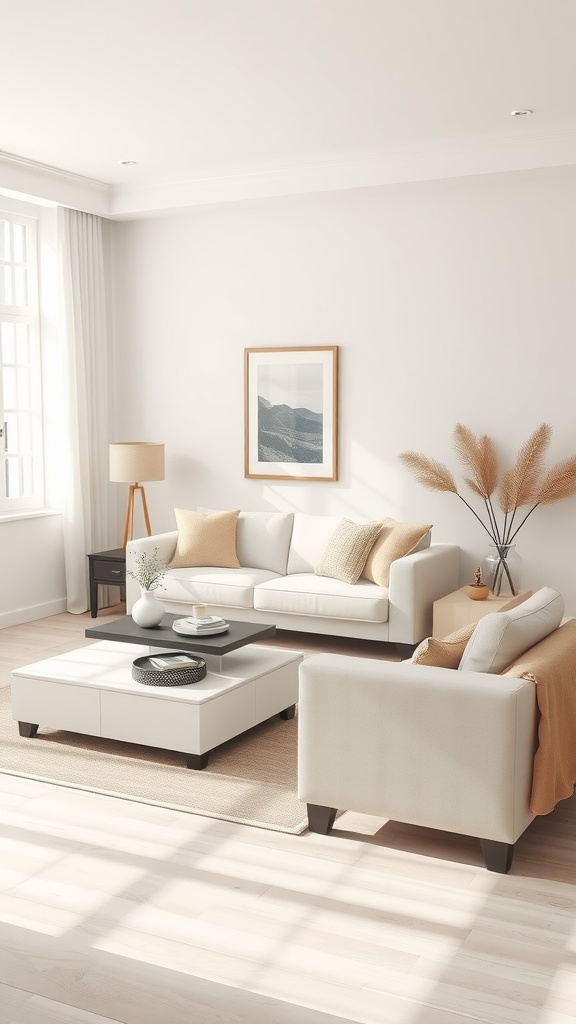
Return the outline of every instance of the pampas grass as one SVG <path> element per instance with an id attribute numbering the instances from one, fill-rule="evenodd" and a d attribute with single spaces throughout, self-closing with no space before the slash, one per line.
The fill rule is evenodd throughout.
<path id="1" fill-rule="evenodd" d="M 447 491 L 457 494 L 457 485 L 452 475 L 446 466 L 437 461 L 415 452 L 406 452 L 401 454 L 400 458 L 408 468 L 412 470 L 421 484 L 431 490 Z"/>
<path id="2" fill-rule="evenodd" d="M 576 494 L 576 454 L 545 470 L 544 459 L 551 440 L 552 427 L 543 422 L 520 448 L 514 466 L 501 472 L 493 441 L 486 435 L 476 436 L 469 428 L 459 423 L 454 427 L 454 447 L 458 459 L 467 474 L 463 481 L 472 493 L 484 502 L 485 519 L 478 513 L 459 491 L 452 472 L 442 463 L 414 451 L 403 452 L 398 456 L 403 465 L 413 473 L 421 484 L 429 489 L 454 493 L 471 511 L 498 549 L 500 560 L 507 572 L 505 559 L 508 549 L 522 526 L 538 505 L 563 500 Z M 502 515 L 499 522 L 496 512 L 495 501 Z M 523 516 L 519 509 L 526 510 Z"/>

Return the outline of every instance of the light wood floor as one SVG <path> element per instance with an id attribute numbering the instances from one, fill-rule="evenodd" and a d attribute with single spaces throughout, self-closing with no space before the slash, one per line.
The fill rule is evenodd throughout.
<path id="1" fill-rule="evenodd" d="M 502 877 L 485 871 L 476 841 L 347 812 L 329 836 L 290 836 L 5 775 L 0 786 L 2 837 L 0 852 L 0 1021 L 5 1024 L 315 1024 L 345 1020 L 378 1024 L 573 1024 L 576 1017 L 576 799 L 561 802 L 552 815 L 537 820 L 518 844 L 511 874 Z M 80 645 L 89 616 L 62 615 L 0 631 L 0 683 L 8 684 L 11 668 Z M 359 650 L 356 644 L 318 642 L 293 634 L 279 634 L 278 643 L 305 649 Z M 374 657 L 375 645 L 359 645 Z"/>

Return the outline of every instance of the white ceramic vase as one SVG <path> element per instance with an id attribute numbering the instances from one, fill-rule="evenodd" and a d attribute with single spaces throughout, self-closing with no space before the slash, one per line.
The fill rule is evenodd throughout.
<path id="1" fill-rule="evenodd" d="M 141 596 L 134 604 L 131 613 L 132 617 L 136 624 L 144 628 L 151 628 L 160 624 L 164 614 L 164 607 L 156 598 L 154 591 L 148 590 L 141 588 Z"/>

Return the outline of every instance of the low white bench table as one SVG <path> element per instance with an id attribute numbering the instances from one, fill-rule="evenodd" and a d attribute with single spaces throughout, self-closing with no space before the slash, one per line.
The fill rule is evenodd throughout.
<path id="1" fill-rule="evenodd" d="M 209 669 L 204 679 L 194 684 L 174 686 L 148 686 L 132 679 L 131 669 L 134 658 L 150 653 L 150 646 L 104 640 L 79 649 L 22 667 L 12 672 L 12 717 L 19 722 L 20 736 L 34 737 L 40 725 L 183 752 L 188 768 L 201 769 L 207 765 L 210 750 L 277 714 L 286 719 L 294 717 L 298 693 L 298 669 L 304 655 L 298 652 L 256 645 L 244 646 L 217 660 L 219 671 Z"/>

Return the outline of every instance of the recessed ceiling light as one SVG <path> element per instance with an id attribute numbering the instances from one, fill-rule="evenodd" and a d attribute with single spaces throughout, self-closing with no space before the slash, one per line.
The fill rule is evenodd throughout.
<path id="1" fill-rule="evenodd" d="M 132 166 L 136 165 L 137 161 L 133 160 L 121 160 L 120 159 L 119 164 L 125 166 Z"/>
<path id="2" fill-rule="evenodd" d="M 533 114 L 533 110 L 528 108 L 523 109 L 517 109 L 511 111 L 511 116 L 521 116 Z"/>

